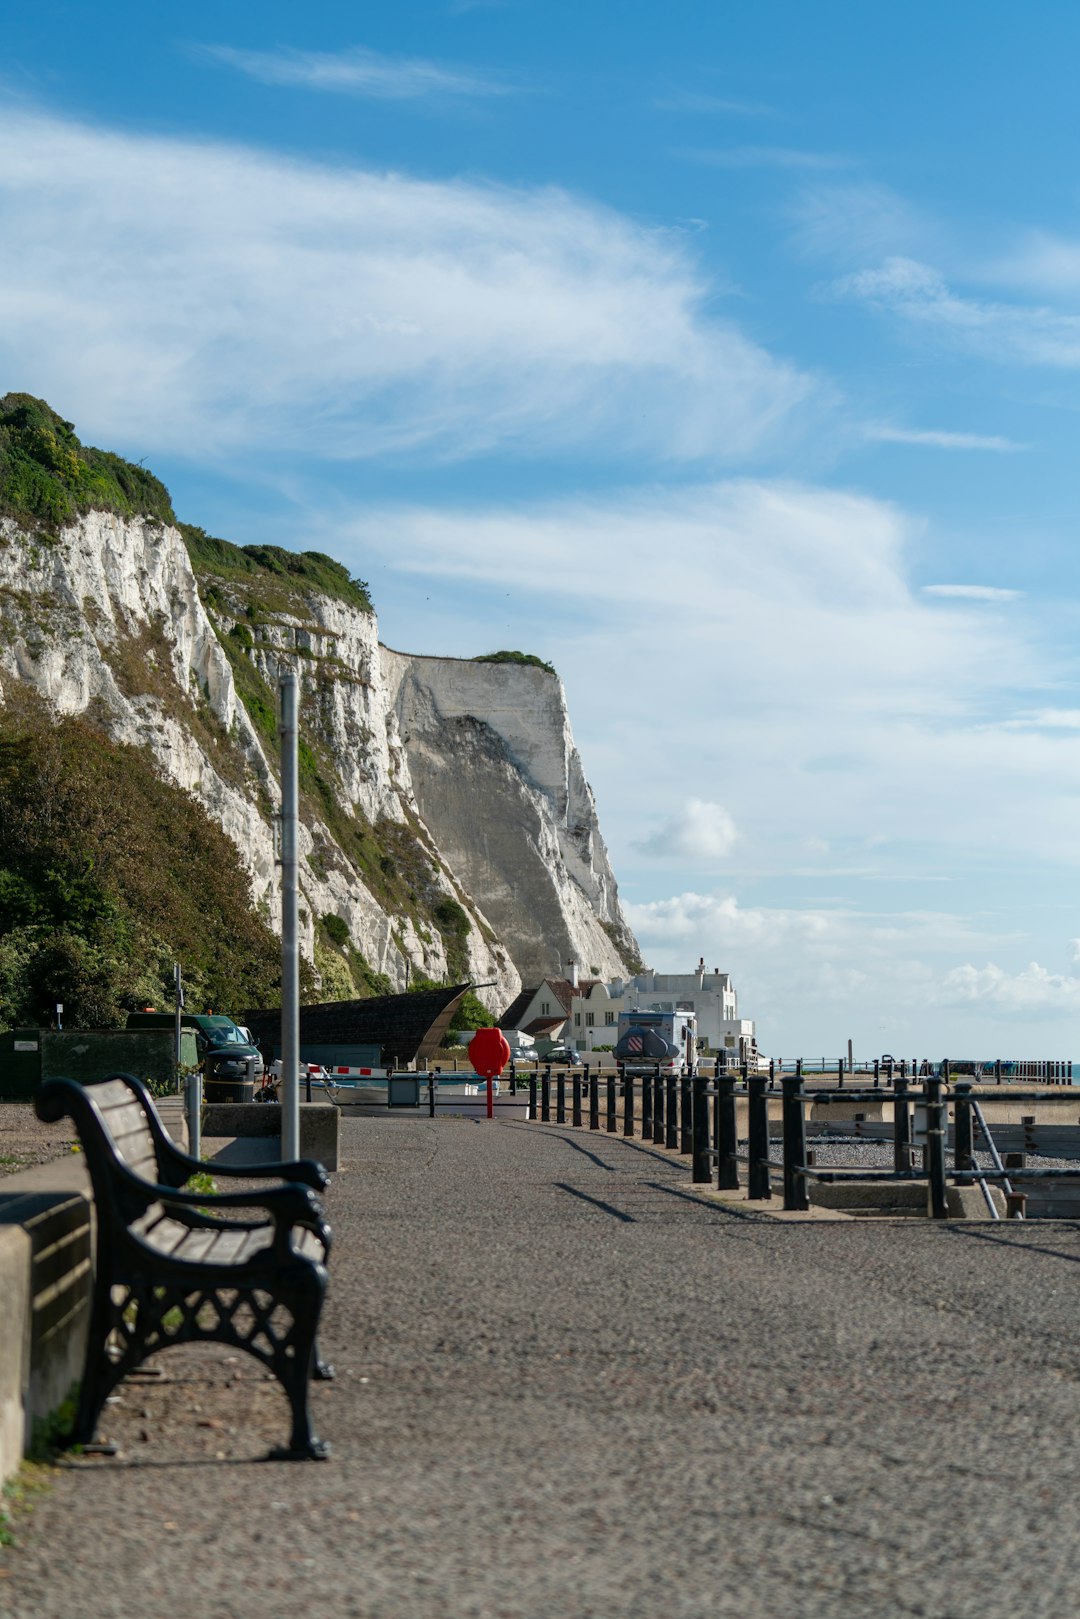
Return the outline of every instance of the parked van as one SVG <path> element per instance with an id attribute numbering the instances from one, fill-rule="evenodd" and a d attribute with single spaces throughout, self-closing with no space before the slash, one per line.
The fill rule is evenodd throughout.
<path id="1" fill-rule="evenodd" d="M 256 1059 L 254 1077 L 257 1085 L 263 1083 L 264 1065 L 261 1054 L 247 1035 L 233 1020 L 223 1015 L 209 1014 L 194 1014 L 183 1012 L 181 1016 L 181 1029 L 194 1031 L 197 1048 L 198 1063 L 202 1064 L 210 1053 L 225 1055 L 240 1062 L 252 1057 Z M 127 1024 L 128 1029 L 147 1028 L 175 1028 L 175 1014 L 167 1012 L 144 1011 L 128 1013 Z"/>
<path id="2" fill-rule="evenodd" d="M 692 1067 L 696 1053 L 696 1015 L 690 1012 L 649 1008 L 619 1012 L 614 1056 L 627 1073 L 652 1072 L 658 1067 L 664 1074 L 683 1074 Z"/>

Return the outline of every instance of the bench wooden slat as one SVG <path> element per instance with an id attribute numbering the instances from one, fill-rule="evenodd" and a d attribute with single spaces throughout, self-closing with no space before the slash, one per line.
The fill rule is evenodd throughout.
<path id="1" fill-rule="evenodd" d="M 164 1255 L 185 1261 L 198 1260 L 214 1264 L 239 1264 L 271 1245 L 270 1227 L 257 1229 L 211 1230 L 190 1227 L 164 1214 L 148 1225 L 143 1225 L 139 1233 L 148 1244 Z M 139 1228 L 133 1224 L 133 1232 Z"/>

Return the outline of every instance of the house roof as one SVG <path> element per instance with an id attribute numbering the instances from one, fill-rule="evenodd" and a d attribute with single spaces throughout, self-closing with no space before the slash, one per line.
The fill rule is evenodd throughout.
<path id="1" fill-rule="evenodd" d="M 520 1020 L 526 1013 L 537 992 L 538 986 L 534 987 L 523 989 L 511 1004 L 502 1014 L 499 1021 L 499 1027 L 507 1029 L 519 1029 Z"/>
<path id="2" fill-rule="evenodd" d="M 558 1017 L 544 1017 L 532 1019 L 525 1027 L 523 1032 L 533 1037 L 540 1036 L 545 1036 L 564 1027 L 567 1020 L 565 1015 Z"/>
<path id="3" fill-rule="evenodd" d="M 466 984 L 402 994 L 301 1006 L 299 1015 L 301 1043 L 316 1045 L 379 1045 L 384 1063 L 426 1062 L 434 1055 L 448 1030 L 452 1014 L 471 985 Z M 242 1018 L 260 1046 L 280 1038 L 281 1009 L 247 1010 Z"/>
<path id="4" fill-rule="evenodd" d="M 549 990 L 562 1009 L 565 1015 L 569 1015 L 574 991 L 568 980 L 553 978 L 545 978 L 535 985 L 524 988 L 503 1014 L 500 1023 L 500 1028 L 520 1028 L 520 1022 L 537 996 L 545 989 Z"/>

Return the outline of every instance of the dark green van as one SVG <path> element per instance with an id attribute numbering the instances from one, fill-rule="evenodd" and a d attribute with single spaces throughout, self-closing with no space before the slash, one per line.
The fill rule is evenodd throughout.
<path id="1" fill-rule="evenodd" d="M 216 1014 L 194 1014 L 185 1012 L 181 1014 L 181 1033 L 190 1030 L 194 1032 L 197 1049 L 197 1060 L 201 1064 L 210 1053 L 221 1053 L 241 1059 L 253 1056 L 257 1059 L 254 1076 L 257 1084 L 261 1084 L 264 1066 L 261 1054 L 231 1018 Z M 128 1029 L 149 1028 L 175 1028 L 175 1015 L 167 1012 L 145 1011 L 128 1013 L 127 1024 Z"/>

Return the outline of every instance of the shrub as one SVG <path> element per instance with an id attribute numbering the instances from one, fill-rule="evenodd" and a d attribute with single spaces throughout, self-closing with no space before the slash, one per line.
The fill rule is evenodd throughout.
<path id="1" fill-rule="evenodd" d="M 53 536 L 85 510 L 107 510 L 126 516 L 150 516 L 164 523 L 176 522 L 168 490 L 152 473 L 109 452 L 81 445 L 72 424 L 59 416 L 46 402 L 27 394 L 11 393 L 0 399 L 0 514 L 12 516 L 24 526 Z"/>
<path id="2" fill-rule="evenodd" d="M 322 927 L 331 941 L 342 949 L 348 944 L 350 936 L 348 925 L 343 919 L 335 913 L 325 913 L 321 919 Z"/>
<path id="3" fill-rule="evenodd" d="M 502 664 L 509 663 L 537 667 L 553 675 L 557 673 L 553 665 L 533 654 L 524 653 L 520 651 L 504 650 L 474 657 L 473 662 Z"/>

